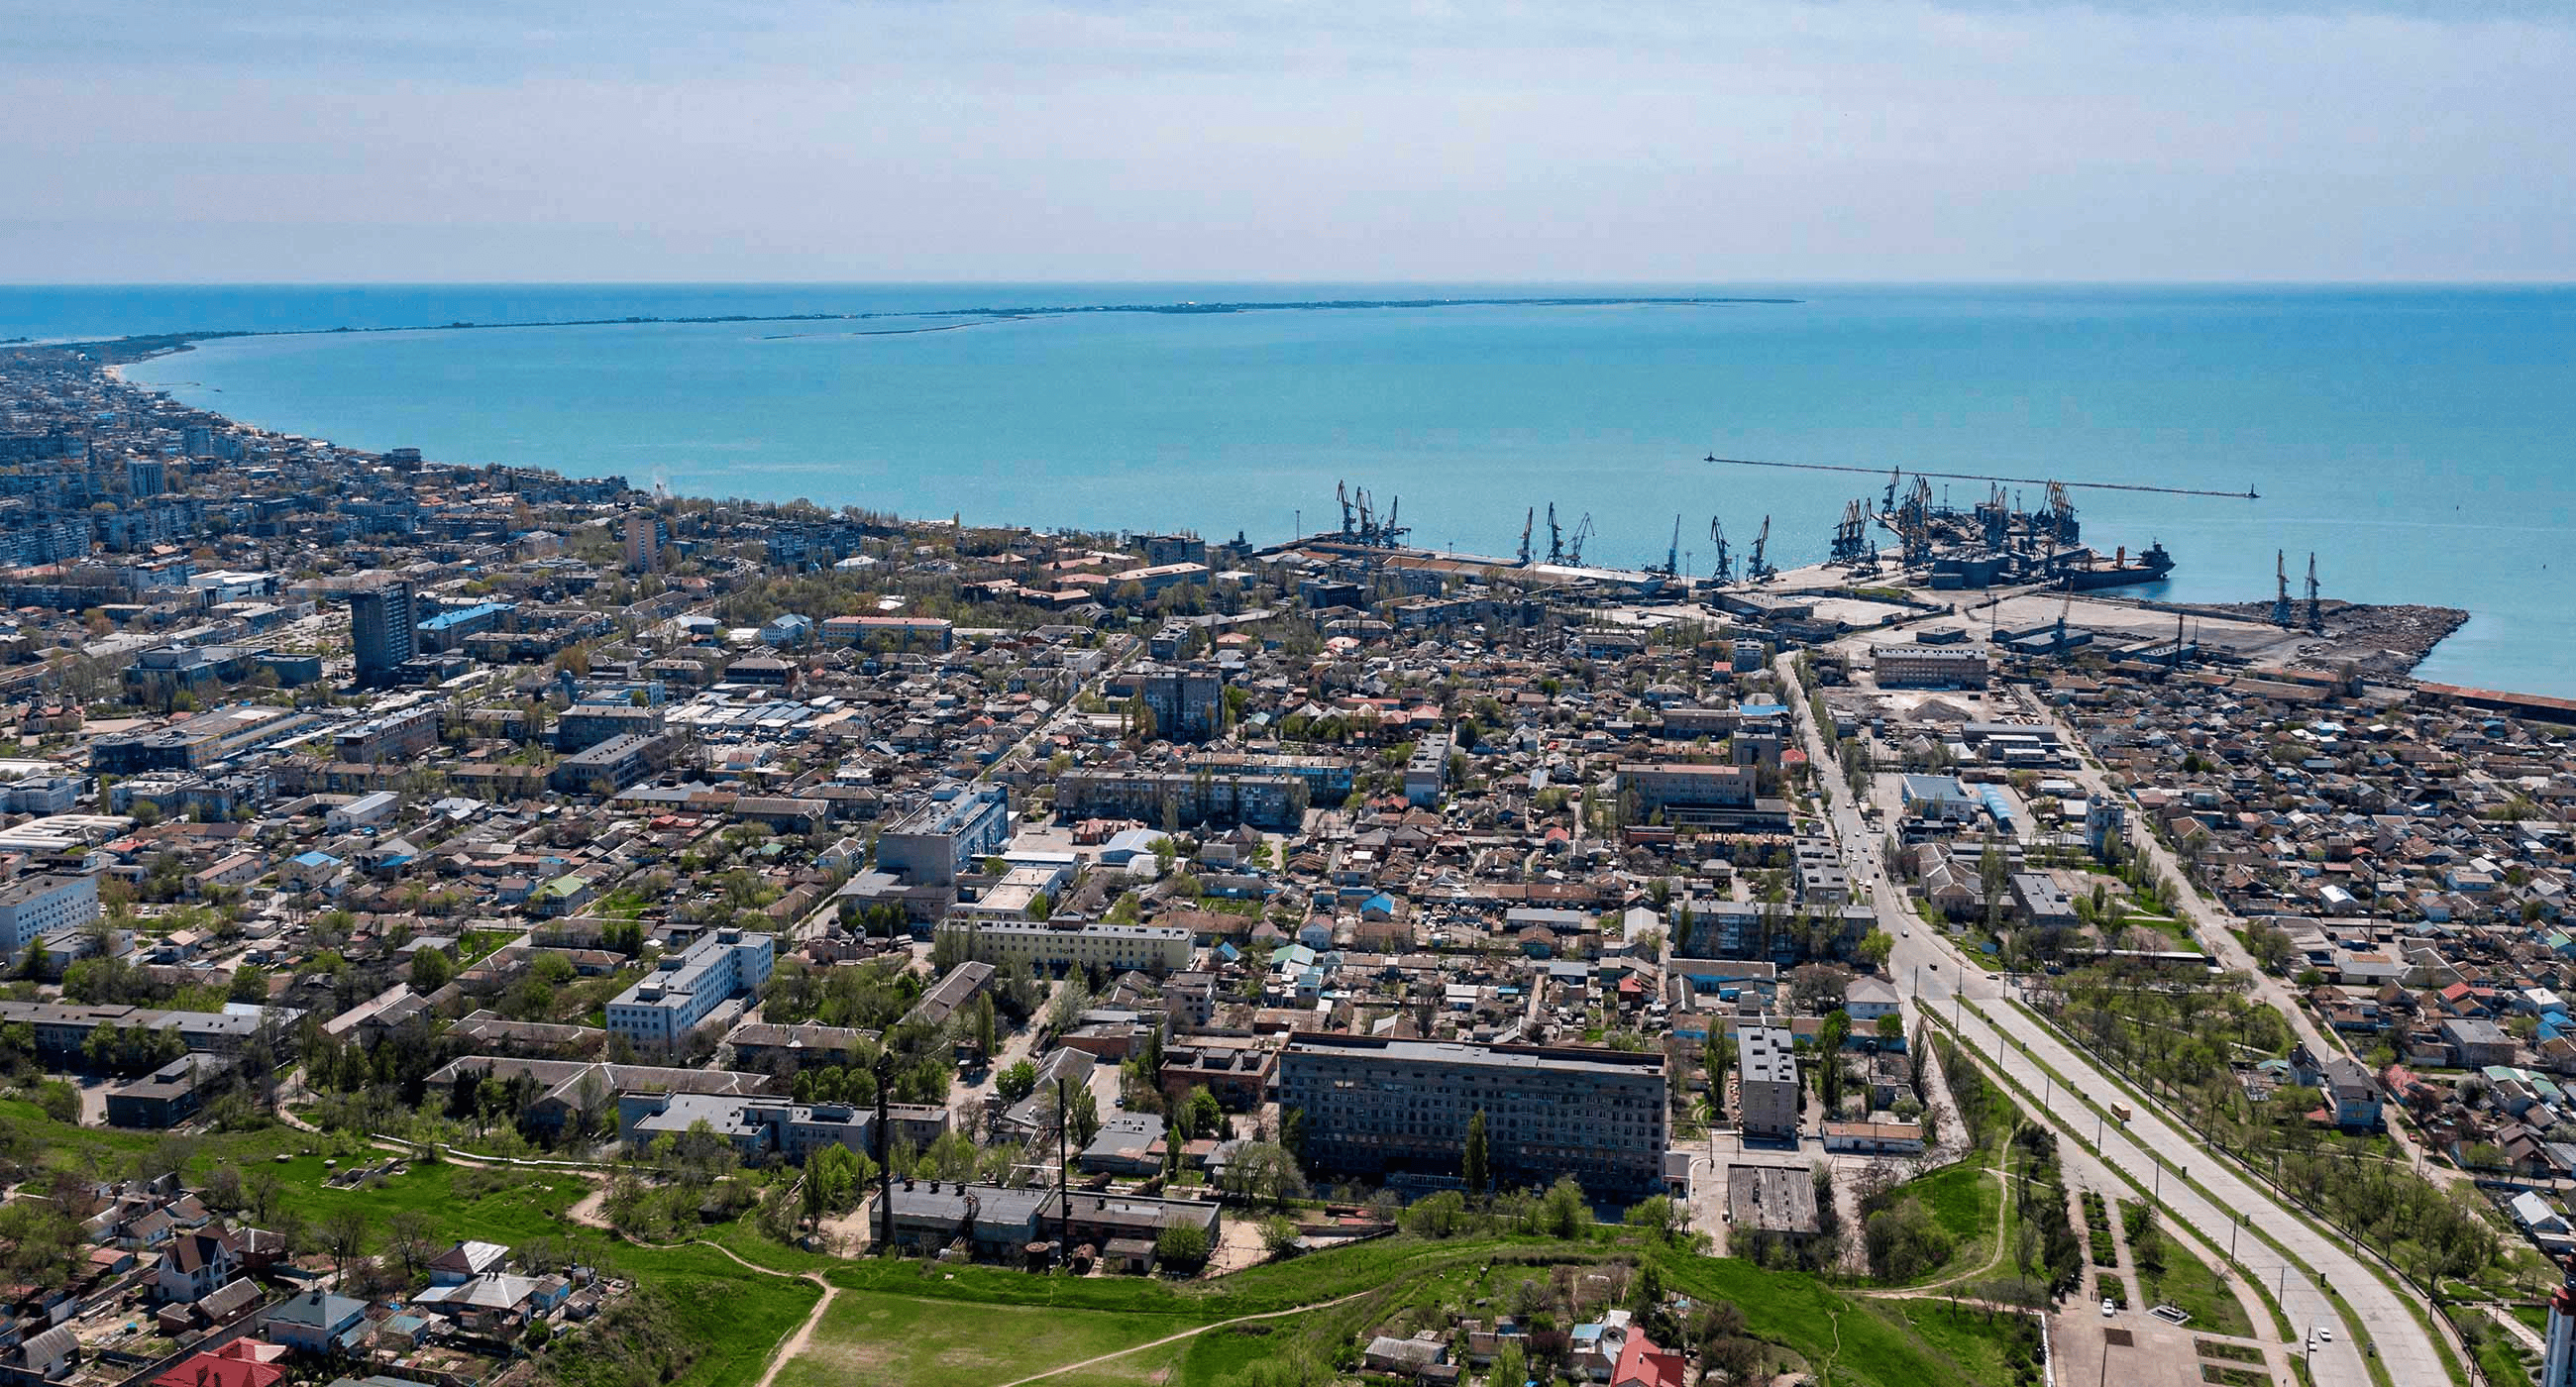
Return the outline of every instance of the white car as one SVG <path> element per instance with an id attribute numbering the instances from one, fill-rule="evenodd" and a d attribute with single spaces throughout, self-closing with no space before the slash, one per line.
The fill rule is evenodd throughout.
<path id="1" fill-rule="evenodd" d="M 2325 1328 L 2319 1328 L 2317 1334 L 2320 1342 L 2329 1344 L 2333 1342 L 2333 1335 L 2331 1329 Z"/>
<path id="2" fill-rule="evenodd" d="M 2116 1304 L 2111 1298 L 2105 1298 L 2101 1304 L 2101 1313 L 2104 1318 L 2113 1318 L 2116 1314 Z"/>

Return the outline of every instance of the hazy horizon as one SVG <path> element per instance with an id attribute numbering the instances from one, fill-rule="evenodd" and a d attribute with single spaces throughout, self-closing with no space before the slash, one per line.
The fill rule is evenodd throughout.
<path id="1" fill-rule="evenodd" d="M 141 0 L 106 26 L 86 12 L 0 0 L 12 47 L 0 93 L 36 136 L 0 144 L 0 279 L 26 284 L 772 284 L 837 283 L 2546 284 L 2576 279 L 2576 147 L 2576 11 L 2512 0 L 2463 16 L 2435 3 L 1931 0 L 1593 7 L 1548 0 L 1502 6 L 1209 3 L 784 3 L 747 12 L 673 3 L 342 7 L 297 0 L 214 7 Z"/>

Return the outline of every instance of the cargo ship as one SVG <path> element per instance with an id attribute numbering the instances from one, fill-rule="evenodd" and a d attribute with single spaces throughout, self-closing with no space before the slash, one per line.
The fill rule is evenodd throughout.
<path id="1" fill-rule="evenodd" d="M 2131 560 L 2124 548 L 2116 552 L 2113 564 L 2100 565 L 2098 553 L 2088 553 L 2084 566 L 2070 565 L 2060 570 L 2059 576 L 2063 589 L 2071 591 L 2087 591 L 2160 581 L 2169 575 L 2176 564 L 2159 542 L 2151 542 L 2150 547 Z"/>

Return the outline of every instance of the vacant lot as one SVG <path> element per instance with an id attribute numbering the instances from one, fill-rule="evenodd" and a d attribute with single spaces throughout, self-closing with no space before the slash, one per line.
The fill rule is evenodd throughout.
<path id="1" fill-rule="evenodd" d="M 841 1291 L 802 1353 L 779 1373 L 776 1387 L 845 1387 L 849 1384 L 904 1384 L 908 1387 L 985 1387 L 1158 1340 L 1194 1327 L 1200 1321 L 1163 1314 L 1136 1314 L 1003 1305 L 968 1305 L 875 1292 Z M 1189 1352 L 1186 1342 L 1128 1356 L 1061 1380 L 1067 1383 L 1138 1384 L 1173 1380 L 1172 1366 Z"/>

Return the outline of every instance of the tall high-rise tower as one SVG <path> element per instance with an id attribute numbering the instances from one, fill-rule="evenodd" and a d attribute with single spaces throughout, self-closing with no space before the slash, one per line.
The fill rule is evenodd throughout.
<path id="1" fill-rule="evenodd" d="M 393 671 L 417 652 L 416 618 L 413 591 L 410 583 L 398 581 L 351 593 L 350 599 L 357 682 L 362 685 L 379 685 L 390 681 Z"/>

